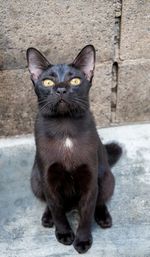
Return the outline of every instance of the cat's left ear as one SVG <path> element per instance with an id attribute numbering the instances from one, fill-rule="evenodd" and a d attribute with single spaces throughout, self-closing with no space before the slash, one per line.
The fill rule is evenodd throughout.
<path id="1" fill-rule="evenodd" d="M 27 61 L 29 70 L 31 75 L 31 79 L 34 81 L 38 80 L 38 79 L 40 75 L 50 64 L 47 60 L 37 49 L 33 48 L 28 48 L 27 51 L 26 56 L 27 54 Z"/>
<path id="2" fill-rule="evenodd" d="M 80 69 L 85 75 L 87 79 L 87 80 L 91 81 L 94 74 L 95 62 L 95 49 L 93 45 L 88 45 L 84 47 L 77 56 L 72 64 L 76 67 Z"/>

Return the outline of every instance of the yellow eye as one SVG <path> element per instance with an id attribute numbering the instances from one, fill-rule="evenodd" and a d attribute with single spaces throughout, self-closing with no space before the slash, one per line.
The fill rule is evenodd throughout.
<path id="1" fill-rule="evenodd" d="M 55 85 L 55 84 L 52 80 L 48 79 L 44 79 L 46 80 L 43 80 L 43 85 L 46 87 L 51 87 Z"/>
<path id="2" fill-rule="evenodd" d="M 74 78 L 70 80 L 70 84 L 73 86 L 77 86 L 81 84 L 81 79 L 79 78 Z"/>

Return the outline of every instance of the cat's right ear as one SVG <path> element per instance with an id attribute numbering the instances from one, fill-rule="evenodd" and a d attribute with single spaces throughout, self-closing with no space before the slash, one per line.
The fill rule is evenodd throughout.
<path id="1" fill-rule="evenodd" d="M 38 79 L 40 75 L 50 64 L 47 60 L 37 49 L 33 48 L 28 48 L 26 53 L 28 66 L 31 76 L 31 79 L 36 82 Z"/>

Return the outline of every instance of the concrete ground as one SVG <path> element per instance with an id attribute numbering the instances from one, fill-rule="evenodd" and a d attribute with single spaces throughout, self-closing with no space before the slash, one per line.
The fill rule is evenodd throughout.
<path id="1" fill-rule="evenodd" d="M 150 257 L 150 124 L 139 125 L 115 127 L 98 130 L 104 142 L 111 141 L 118 141 L 122 146 L 124 151 L 123 156 L 113 169 L 116 180 L 116 187 L 114 195 L 108 206 L 113 218 L 113 227 L 104 231 L 95 224 L 93 226 L 93 246 L 84 256 L 99 257 Z M 35 153 L 34 141 L 32 136 L 24 136 L 24 137 L 5 139 L 0 139 L 0 257 L 59 257 L 78 256 L 77 252 L 74 250 L 73 246 L 65 246 L 57 242 L 54 233 L 54 228 L 50 229 L 43 228 L 40 223 L 40 219 L 45 206 L 32 196 L 30 188 L 30 173 Z M 75 227 L 77 223 L 76 214 L 74 213 L 75 222 L 71 224 Z"/>

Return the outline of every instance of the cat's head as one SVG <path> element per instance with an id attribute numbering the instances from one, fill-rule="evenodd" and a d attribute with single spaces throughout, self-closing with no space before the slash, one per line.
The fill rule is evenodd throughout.
<path id="1" fill-rule="evenodd" d="M 62 115 L 79 116 L 84 114 L 88 110 L 89 106 L 89 90 L 91 86 L 94 71 L 95 61 L 95 50 L 92 45 L 88 45 L 84 47 L 71 64 L 60 64 L 54 65 L 49 62 L 39 51 L 34 48 L 29 48 L 27 51 L 27 57 L 28 67 L 31 75 L 31 79 L 34 85 L 35 91 L 38 97 L 39 111 L 44 115 L 55 116 Z"/>

